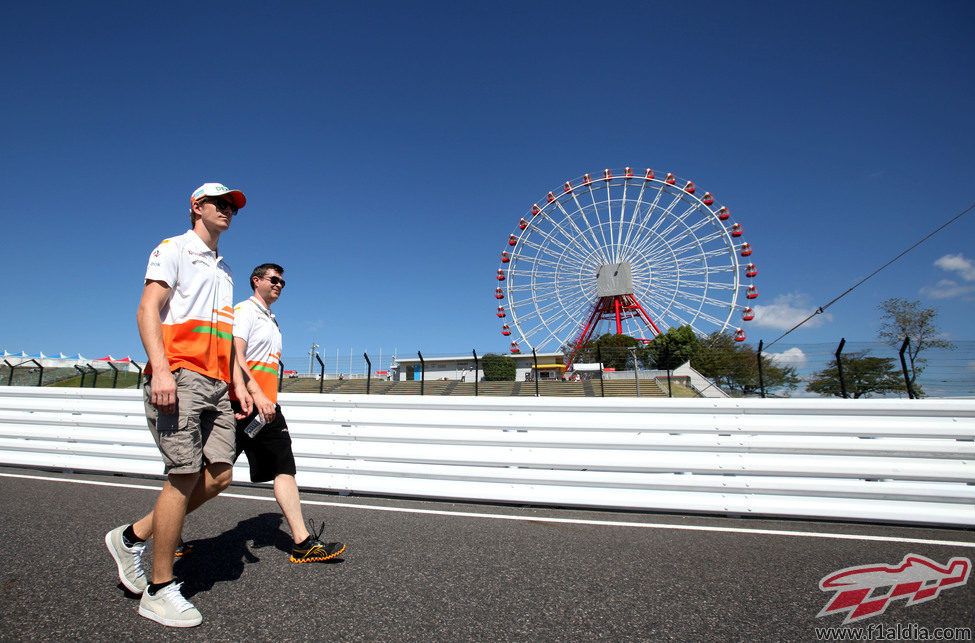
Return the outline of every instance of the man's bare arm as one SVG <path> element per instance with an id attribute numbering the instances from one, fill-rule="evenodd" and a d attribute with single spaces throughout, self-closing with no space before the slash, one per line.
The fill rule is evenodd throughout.
<path id="1" fill-rule="evenodd" d="M 163 281 L 147 280 L 145 285 L 137 312 L 137 323 L 141 339 L 152 370 L 150 403 L 162 414 L 173 414 L 176 408 L 176 387 L 165 352 L 160 312 L 167 301 L 171 290 L 170 286 Z"/>
<path id="2" fill-rule="evenodd" d="M 252 398 L 259 411 L 264 417 L 266 422 L 271 422 L 275 414 L 275 406 L 266 396 L 258 384 L 250 374 L 247 368 L 247 363 L 245 358 L 247 343 L 245 339 L 234 336 L 233 341 L 234 354 L 238 375 L 245 384 L 245 388 Z M 247 414 L 250 414 L 251 409 L 247 409 Z"/>

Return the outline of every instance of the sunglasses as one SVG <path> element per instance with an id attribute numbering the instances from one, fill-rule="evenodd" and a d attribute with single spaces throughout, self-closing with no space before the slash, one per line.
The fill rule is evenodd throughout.
<path id="1" fill-rule="evenodd" d="M 207 197 L 205 201 L 214 205 L 219 210 L 229 210 L 232 215 L 236 215 L 239 209 L 232 203 L 224 199 L 213 197 Z"/>
<path id="2" fill-rule="evenodd" d="M 266 279 L 273 285 L 279 285 L 283 288 L 285 285 L 285 280 L 277 276 L 270 276 L 268 277 L 263 277 Z"/>

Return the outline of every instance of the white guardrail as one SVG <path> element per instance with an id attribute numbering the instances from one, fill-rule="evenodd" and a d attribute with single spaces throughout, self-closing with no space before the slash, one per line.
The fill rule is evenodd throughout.
<path id="1" fill-rule="evenodd" d="M 301 487 L 310 489 L 529 504 L 960 525 L 975 525 L 975 400 L 703 399 L 617 398 L 501 398 L 282 394 L 280 400 L 291 431 Z M 145 422 L 140 390 L 0 387 L 0 464 L 59 469 L 161 475 L 162 463 Z M 235 479 L 249 481 L 244 459 L 235 467 Z"/>

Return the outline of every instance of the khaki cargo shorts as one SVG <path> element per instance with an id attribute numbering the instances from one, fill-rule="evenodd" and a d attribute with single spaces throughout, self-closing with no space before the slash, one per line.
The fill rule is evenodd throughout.
<path id="1" fill-rule="evenodd" d="M 235 434 L 236 422 L 230 402 L 227 383 L 213 379 L 182 367 L 173 372 L 176 384 L 177 409 L 173 415 L 161 414 L 151 403 L 151 385 L 148 377 L 144 387 L 144 400 L 147 422 L 163 458 L 166 474 L 199 473 L 206 463 L 233 463 L 236 455 Z"/>

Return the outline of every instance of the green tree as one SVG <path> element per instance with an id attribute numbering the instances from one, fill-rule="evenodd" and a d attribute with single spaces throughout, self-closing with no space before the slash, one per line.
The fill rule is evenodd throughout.
<path id="1" fill-rule="evenodd" d="M 481 358 L 484 377 L 484 381 L 514 381 L 516 377 L 516 368 L 515 361 L 507 355 L 503 355 L 488 353 Z"/>
<path id="2" fill-rule="evenodd" d="M 954 345 L 942 337 L 935 324 L 937 312 L 934 308 L 924 308 L 919 300 L 909 300 L 901 298 L 890 298 L 881 303 L 878 307 L 882 314 L 879 338 L 891 346 L 899 349 L 906 337 L 911 340 L 906 354 L 908 358 L 909 378 L 912 390 L 919 396 L 924 394 L 916 380 L 923 371 L 927 360 L 920 355 L 925 351 L 934 348 L 953 349 Z"/>
<path id="3" fill-rule="evenodd" d="M 671 371 L 688 361 L 694 353 L 698 345 L 699 341 L 692 328 L 688 325 L 677 327 L 672 327 L 665 333 L 659 335 L 645 347 L 648 361 L 654 364 L 657 369 Z"/>
<path id="4" fill-rule="evenodd" d="M 905 390 L 905 385 L 899 369 L 895 366 L 893 358 L 881 358 L 867 355 L 868 351 L 860 351 L 841 356 L 843 379 L 848 395 L 856 399 L 874 394 L 881 395 L 892 392 L 901 392 Z M 806 390 L 825 396 L 842 397 L 842 391 L 836 359 L 829 362 L 825 369 L 815 374 L 815 378 L 806 386 Z"/>
<path id="5" fill-rule="evenodd" d="M 716 331 L 699 340 L 690 360 L 692 367 L 725 389 L 741 396 L 753 395 L 761 391 L 758 370 L 758 358 L 757 351 L 749 345 L 735 341 L 731 335 Z M 780 389 L 794 390 L 800 381 L 795 368 L 778 364 L 767 355 L 762 354 L 762 369 L 765 391 Z"/>

